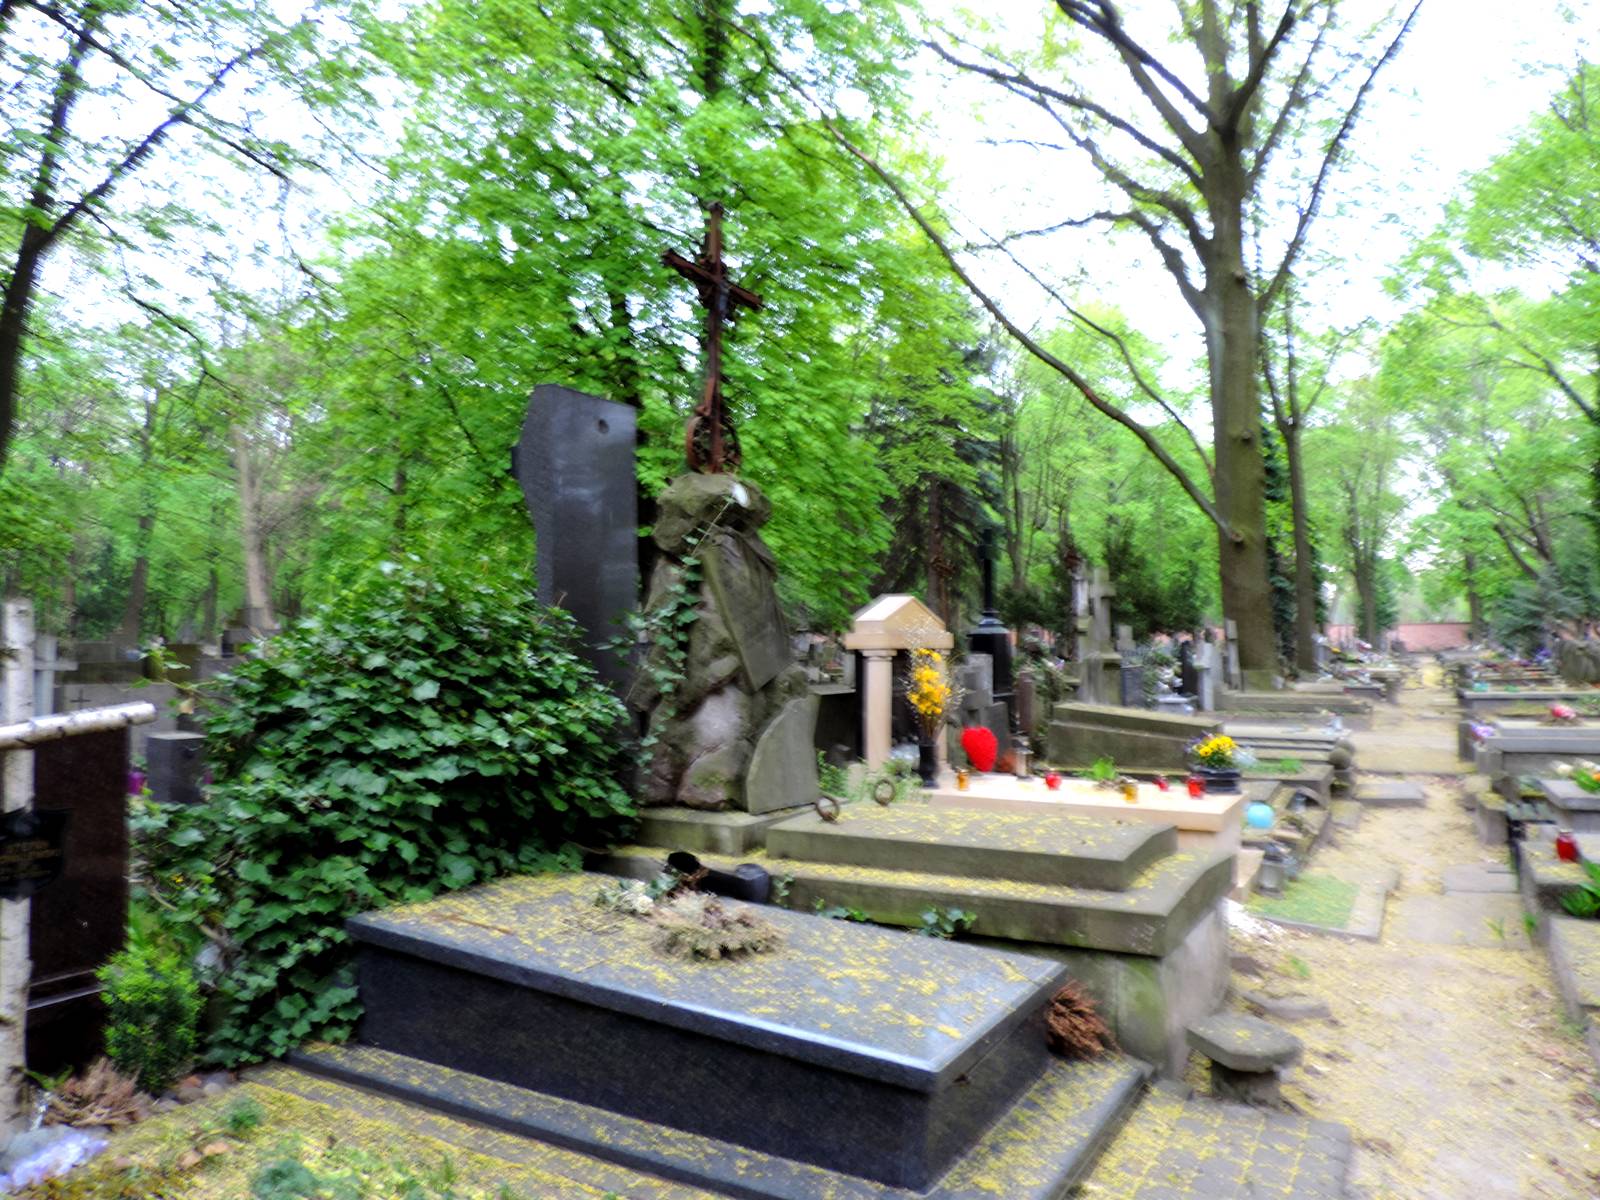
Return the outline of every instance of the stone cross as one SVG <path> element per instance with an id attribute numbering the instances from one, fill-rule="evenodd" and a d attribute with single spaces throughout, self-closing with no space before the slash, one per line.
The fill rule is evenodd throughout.
<path id="1" fill-rule="evenodd" d="M 1089 650 L 1105 652 L 1111 647 L 1111 600 L 1116 596 L 1116 590 L 1109 581 L 1109 576 L 1103 567 L 1095 567 L 1089 586 L 1087 597 L 1091 619 Z"/>
<path id="2" fill-rule="evenodd" d="M 62 660 L 59 656 L 59 639 L 54 635 L 37 635 L 34 646 L 34 712 L 37 716 L 54 712 L 54 684 L 56 674 L 74 671 L 79 667 L 76 661 Z"/>
<path id="3" fill-rule="evenodd" d="M 739 466 L 740 456 L 736 435 L 721 393 L 723 326 L 734 321 L 739 306 L 758 311 L 764 305 L 760 296 L 730 281 L 722 256 L 721 203 L 713 203 L 707 210 L 706 235 L 697 258 L 692 262 L 674 251 L 665 251 L 662 262 L 696 285 L 700 302 L 707 310 L 705 329 L 706 371 L 701 401 L 686 426 L 685 441 L 686 460 L 691 471 L 714 474 Z"/>

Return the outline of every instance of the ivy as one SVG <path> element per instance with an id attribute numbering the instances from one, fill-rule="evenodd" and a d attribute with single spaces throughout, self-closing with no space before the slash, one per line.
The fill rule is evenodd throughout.
<path id="1" fill-rule="evenodd" d="M 289 629 L 225 680 L 205 722 L 213 784 L 203 805 L 155 811 L 138 826 L 152 891 L 178 922 L 209 930 L 225 956 L 208 1056 L 226 1064 L 282 1054 L 308 1038 L 343 1039 L 359 1015 L 344 920 L 364 910 L 421 900 L 507 874 L 578 866 L 580 845 L 598 844 L 621 832 L 634 807 L 619 781 L 626 710 L 575 652 L 571 618 L 539 606 L 531 593 L 473 581 L 432 579 L 413 563 L 391 564 L 317 614 Z"/>

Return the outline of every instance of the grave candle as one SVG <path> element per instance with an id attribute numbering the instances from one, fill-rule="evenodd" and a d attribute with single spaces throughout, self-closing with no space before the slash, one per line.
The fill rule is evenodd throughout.
<path id="1" fill-rule="evenodd" d="M 1576 839 L 1572 831 L 1568 829 L 1562 829 L 1557 834 L 1555 840 L 1555 848 L 1558 859 L 1564 862 L 1577 862 L 1580 858 Z"/>
<path id="2" fill-rule="evenodd" d="M 1187 787 L 1190 797 L 1194 798 L 1198 798 L 1204 795 L 1205 789 L 1204 781 L 1199 776 L 1190 776 L 1187 780 Z"/>

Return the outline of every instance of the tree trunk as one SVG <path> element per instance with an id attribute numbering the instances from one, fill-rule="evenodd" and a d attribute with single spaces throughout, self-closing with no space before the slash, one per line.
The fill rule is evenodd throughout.
<path id="1" fill-rule="evenodd" d="M 3 475 L 16 419 L 23 347 L 29 310 L 35 290 L 43 252 L 43 233 L 32 224 L 25 226 L 10 278 L 0 303 L 0 475 Z"/>
<path id="2" fill-rule="evenodd" d="M 1318 585 L 1310 534 L 1308 506 L 1305 488 L 1299 426 L 1296 421 L 1281 428 L 1289 471 L 1295 560 L 1295 584 L 1296 606 L 1295 628 L 1296 666 L 1303 675 L 1316 674 L 1317 595 Z"/>
<path id="3" fill-rule="evenodd" d="M 276 628 L 271 601 L 262 527 L 263 522 L 258 487 L 250 456 L 248 441 L 242 426 L 235 424 L 230 429 L 234 450 L 241 528 L 241 546 L 244 563 L 246 592 L 245 625 L 258 634 Z"/>
<path id="4" fill-rule="evenodd" d="M 140 639 L 148 586 L 149 556 L 148 552 L 155 520 L 154 512 L 146 510 L 138 517 L 135 542 L 136 551 L 123 615 L 117 631 L 118 636 L 132 643 Z"/>
<path id="5" fill-rule="evenodd" d="M 213 553 L 208 569 L 207 587 L 203 597 L 202 605 L 201 628 L 199 632 L 199 641 L 206 643 L 212 642 L 216 635 L 218 601 L 220 581 L 215 555 Z"/>
<path id="6" fill-rule="evenodd" d="M 1354 576 L 1358 599 L 1359 617 L 1359 635 L 1362 640 L 1375 647 L 1378 643 L 1376 555 L 1358 551 L 1355 557 Z"/>
<path id="7" fill-rule="evenodd" d="M 1206 290 L 1208 354 L 1213 404 L 1216 508 L 1225 526 L 1219 529 L 1219 560 L 1224 617 L 1236 623 L 1240 666 L 1248 686 L 1265 686 L 1278 667 L 1273 626 L 1265 525 L 1265 464 L 1260 446 L 1261 412 L 1257 387 L 1259 345 L 1257 307 L 1244 262 L 1242 210 L 1246 184 L 1236 156 L 1224 152 L 1208 174 L 1208 207 L 1215 224 Z"/>
<path id="8" fill-rule="evenodd" d="M 1469 614 L 1469 639 L 1475 643 L 1482 641 L 1485 635 L 1484 607 L 1482 597 L 1477 588 L 1477 564 L 1476 555 L 1469 550 L 1465 555 L 1464 564 L 1465 580 Z"/>

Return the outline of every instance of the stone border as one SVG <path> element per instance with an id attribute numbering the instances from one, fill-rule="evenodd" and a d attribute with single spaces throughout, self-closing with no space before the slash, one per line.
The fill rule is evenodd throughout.
<path id="1" fill-rule="evenodd" d="M 1353 878 L 1331 871 L 1325 873 L 1357 887 L 1357 895 L 1353 903 L 1349 923 L 1345 929 L 1277 917 L 1253 909 L 1249 910 L 1251 916 L 1286 928 L 1359 940 L 1378 941 L 1381 937 L 1388 895 L 1399 885 L 1399 872 L 1393 868 Z"/>

